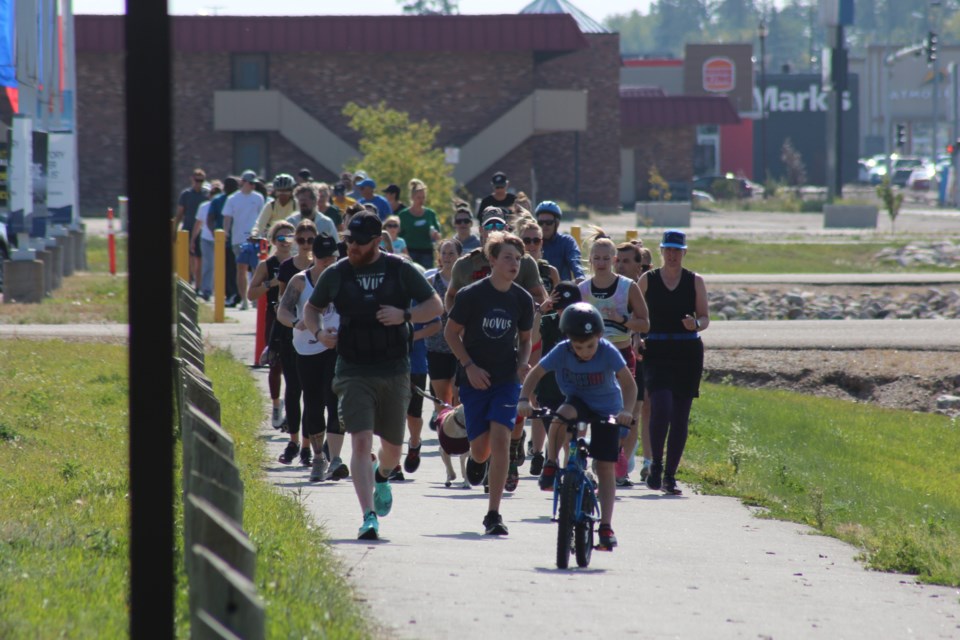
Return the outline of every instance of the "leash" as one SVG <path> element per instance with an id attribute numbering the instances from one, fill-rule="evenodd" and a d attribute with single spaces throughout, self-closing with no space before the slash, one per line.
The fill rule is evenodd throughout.
<path id="1" fill-rule="evenodd" d="M 426 399 L 431 401 L 447 409 L 455 409 L 455 407 L 428 393 L 417 385 L 413 385 L 414 390 L 421 396 Z"/>

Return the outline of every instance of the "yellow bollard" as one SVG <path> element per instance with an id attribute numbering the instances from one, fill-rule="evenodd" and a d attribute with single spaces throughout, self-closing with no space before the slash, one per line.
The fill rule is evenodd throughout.
<path id="1" fill-rule="evenodd" d="M 181 230 L 177 233 L 176 250 L 176 272 L 179 277 L 188 283 L 190 282 L 189 259 L 189 232 L 186 230 Z"/>
<path id="2" fill-rule="evenodd" d="M 582 247 L 581 234 L 581 226 L 571 226 L 570 231 L 572 237 L 576 240 L 578 247 Z"/>
<path id="3" fill-rule="evenodd" d="M 225 233 L 222 229 L 216 229 L 214 233 L 214 322 L 222 324 L 225 320 L 225 286 L 226 288 L 225 276 L 226 272 Z"/>
<path id="4" fill-rule="evenodd" d="M 626 241 L 631 242 L 635 240 L 639 237 L 639 230 L 631 229 L 626 231 Z"/>

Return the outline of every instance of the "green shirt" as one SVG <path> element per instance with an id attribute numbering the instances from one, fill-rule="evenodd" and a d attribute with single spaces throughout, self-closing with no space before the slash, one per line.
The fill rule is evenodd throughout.
<path id="1" fill-rule="evenodd" d="M 400 236 L 406 241 L 408 250 L 425 251 L 431 250 L 433 246 L 431 235 L 432 230 L 440 230 L 439 225 L 435 211 L 427 207 L 423 207 L 423 214 L 419 217 L 412 214 L 409 208 L 405 207 L 396 214 L 400 219 Z"/>
<path id="2" fill-rule="evenodd" d="M 464 287 L 490 274 L 490 269 L 488 261 L 483 252 L 482 247 L 460 257 L 454 265 L 449 286 L 458 291 Z M 542 285 L 536 260 L 528 254 L 524 254 L 521 259 L 520 270 L 514 282 L 531 294 L 536 287 Z"/>
<path id="3" fill-rule="evenodd" d="M 389 359 L 379 363 L 363 365 L 347 361 L 344 357 L 338 357 L 336 367 L 336 375 L 347 377 L 387 377 L 411 372 L 409 356 L 404 356 L 399 358 Z M 435 296 L 435 291 L 418 266 L 405 259 L 399 270 L 400 283 L 408 297 L 418 303 L 422 303 Z M 334 266 L 324 270 L 310 298 L 310 304 L 321 309 L 334 302 L 339 291 L 342 271 Z M 382 254 L 379 259 L 368 265 L 353 268 L 359 286 L 366 290 L 370 287 L 376 288 L 382 282 L 385 271 L 386 257 Z"/>
<path id="4" fill-rule="evenodd" d="M 339 229 L 342 223 L 342 218 L 341 214 L 340 209 L 335 206 L 331 204 L 327 208 L 323 213 L 333 221 L 335 226 Z"/>

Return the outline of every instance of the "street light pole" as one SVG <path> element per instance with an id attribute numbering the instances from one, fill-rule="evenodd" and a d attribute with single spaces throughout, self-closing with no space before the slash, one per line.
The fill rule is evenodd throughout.
<path id="1" fill-rule="evenodd" d="M 760 47 L 760 92 L 761 98 L 760 102 L 761 112 L 761 164 L 759 178 L 760 183 L 765 185 L 767 177 L 767 152 L 766 129 L 766 85 L 765 62 L 765 41 L 768 34 L 767 26 L 764 18 L 761 18 L 758 28 L 758 32 Z M 766 198 L 766 190 L 764 190 L 764 195 Z"/>

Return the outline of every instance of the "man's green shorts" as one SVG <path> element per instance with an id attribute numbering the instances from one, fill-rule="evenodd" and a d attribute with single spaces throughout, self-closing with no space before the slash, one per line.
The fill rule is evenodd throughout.
<path id="1" fill-rule="evenodd" d="M 409 372 L 397 375 L 383 376 L 342 376 L 338 374 L 333 381 L 332 389 L 339 397 L 338 409 L 340 424 L 346 433 L 354 433 L 370 430 L 387 442 L 399 446 L 403 445 L 406 429 L 406 413 L 411 395 Z"/>

